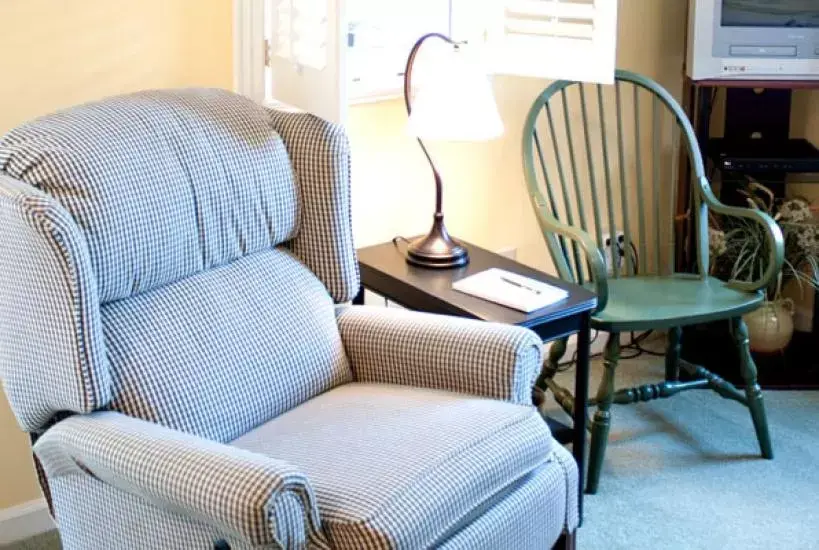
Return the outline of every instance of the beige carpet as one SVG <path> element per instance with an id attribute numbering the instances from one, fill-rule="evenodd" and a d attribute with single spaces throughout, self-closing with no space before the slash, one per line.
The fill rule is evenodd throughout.
<path id="1" fill-rule="evenodd" d="M 760 459 L 748 409 L 737 403 L 723 399 L 709 391 L 692 391 L 664 400 L 614 408 L 612 430 L 598 494 L 586 496 L 586 518 L 578 536 L 580 549 L 757 549 L 819 549 L 819 391 L 768 391 L 765 398 L 775 453 L 775 460 Z M 618 371 L 618 387 L 660 381 L 665 374 L 661 359 L 645 357 L 623 362 Z M 594 364 L 592 390 L 596 389 L 602 366 Z"/>
<path id="2" fill-rule="evenodd" d="M 747 409 L 710 392 L 698 391 L 651 403 L 614 408 L 613 426 L 599 494 L 586 497 L 586 519 L 578 537 L 580 550 L 652 549 L 679 550 L 713 549 L 782 550 L 819 549 L 819 392 L 766 392 L 766 399 L 776 458 L 772 461 L 759 459 L 757 446 Z M 622 363 L 619 380 L 622 385 L 661 380 L 663 373 L 661 360 L 643 358 Z M 15 550 L 58 550 L 60 542 L 52 533 L 9 547 Z M 599 378 L 600 364 L 594 365 L 593 388 Z"/>

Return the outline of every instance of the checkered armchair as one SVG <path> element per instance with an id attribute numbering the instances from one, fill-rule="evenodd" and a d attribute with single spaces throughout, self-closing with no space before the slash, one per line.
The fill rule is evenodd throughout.
<path id="1" fill-rule="evenodd" d="M 40 480 L 67 549 L 308 548 L 365 549 L 547 548 L 577 525 L 577 471 L 568 453 L 556 443 L 530 403 L 530 390 L 541 363 L 541 342 L 528 330 L 396 310 L 345 306 L 360 286 L 351 233 L 349 151 L 343 130 L 309 114 L 262 107 L 229 92 L 214 90 L 146 91 L 81 106 L 28 123 L 0 139 L 0 368 L 5 392 L 22 429 L 32 434 Z"/>

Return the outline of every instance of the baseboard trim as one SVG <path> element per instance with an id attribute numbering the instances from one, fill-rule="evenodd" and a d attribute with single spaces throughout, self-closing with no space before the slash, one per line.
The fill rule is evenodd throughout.
<path id="1" fill-rule="evenodd" d="M 41 498 L 26 502 L 4 509 L 0 509 L 0 546 L 13 543 L 55 529 L 56 527 L 50 515 L 45 499 Z"/>

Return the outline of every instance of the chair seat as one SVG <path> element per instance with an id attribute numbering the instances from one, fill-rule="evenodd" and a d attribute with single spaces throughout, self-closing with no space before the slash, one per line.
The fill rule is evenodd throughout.
<path id="1" fill-rule="evenodd" d="M 592 327 L 600 330 L 619 332 L 633 330 L 660 329 L 730 318 L 752 311 L 758 307 L 763 297 L 761 292 L 745 292 L 728 287 L 724 281 L 711 277 L 703 279 L 691 275 L 677 274 L 671 276 L 612 278 L 608 279 L 609 299 L 604 310 L 595 314 L 592 319 Z"/>
<path id="2" fill-rule="evenodd" d="M 445 392 L 390 385 L 353 383 L 339 386 L 295 408 L 235 440 L 231 445 L 289 461 L 306 474 L 315 490 L 325 531 L 336 549 L 383 548 L 425 548 L 439 545 L 476 519 L 475 510 L 494 506 L 549 460 L 551 451 L 558 446 L 534 408 Z M 569 490 L 564 475 L 554 475 L 550 492 L 564 499 Z"/>

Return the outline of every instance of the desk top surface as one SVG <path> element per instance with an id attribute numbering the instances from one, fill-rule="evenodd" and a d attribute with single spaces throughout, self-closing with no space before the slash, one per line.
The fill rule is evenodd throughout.
<path id="1" fill-rule="evenodd" d="M 363 286 L 408 308 L 473 318 L 488 321 L 531 327 L 594 310 L 597 302 L 596 295 L 589 290 L 524 265 L 511 259 L 465 242 L 460 243 L 468 249 L 470 261 L 466 266 L 452 269 L 431 269 L 410 265 L 405 261 L 406 244 L 389 242 L 357 250 Z M 528 314 L 454 290 L 451 283 L 490 268 L 499 268 L 541 281 L 569 291 L 568 299 Z"/>

